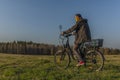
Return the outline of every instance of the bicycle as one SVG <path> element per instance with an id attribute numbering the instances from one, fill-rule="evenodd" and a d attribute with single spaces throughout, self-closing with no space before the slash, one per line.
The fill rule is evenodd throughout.
<path id="1" fill-rule="evenodd" d="M 93 39 L 93 40 L 86 42 L 82 43 L 80 47 L 79 48 L 80 54 L 81 52 L 83 57 L 84 56 L 85 65 L 83 66 L 90 68 L 88 69 L 99 71 L 103 69 L 104 63 L 105 57 L 104 59 L 103 53 L 99 51 L 99 48 L 102 47 L 103 43 L 103 39 Z M 74 55 L 69 43 L 69 37 L 73 34 L 67 34 L 63 36 L 59 35 L 61 36 L 59 37 L 62 42 L 62 46 L 60 46 L 58 51 L 54 54 L 54 62 L 56 66 L 56 67 L 61 68 L 67 69 L 72 61 L 73 60 L 77 60 L 75 56 L 76 55 Z M 64 40 L 66 39 L 66 41 Z M 64 42 L 65 41 L 65 44 Z"/>

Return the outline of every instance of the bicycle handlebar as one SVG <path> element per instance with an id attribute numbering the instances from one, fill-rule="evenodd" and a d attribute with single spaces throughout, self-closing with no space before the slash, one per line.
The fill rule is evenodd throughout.
<path id="1" fill-rule="evenodd" d="M 69 36 L 73 35 L 71 32 L 71 34 L 67 34 L 61 35 L 59 37 L 61 40 L 63 45 L 64 43 L 65 37 L 68 41 L 69 40 Z M 59 42 L 60 42 L 60 41 L 59 40 Z"/>
<path id="2" fill-rule="evenodd" d="M 65 35 L 60 35 L 60 38 L 62 38 L 62 36 L 66 38 L 67 38 L 72 35 L 74 34 L 63 34 Z"/>
<path id="3" fill-rule="evenodd" d="M 74 34 L 65 34 L 64 37 L 66 37 L 66 38 Z"/>

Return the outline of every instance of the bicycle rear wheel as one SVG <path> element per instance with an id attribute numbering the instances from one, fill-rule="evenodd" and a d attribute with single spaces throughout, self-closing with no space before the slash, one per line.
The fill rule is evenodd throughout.
<path id="1" fill-rule="evenodd" d="M 90 50 L 92 51 L 88 51 L 86 55 L 86 65 L 89 69 L 93 70 L 98 71 L 102 70 L 104 65 L 104 58 L 101 52 L 94 50 Z"/>
<path id="2" fill-rule="evenodd" d="M 55 53 L 54 58 L 54 62 L 56 66 L 56 67 L 60 68 L 64 68 L 65 69 L 69 66 L 70 62 L 70 57 L 69 53 L 65 50 L 59 50 Z"/>

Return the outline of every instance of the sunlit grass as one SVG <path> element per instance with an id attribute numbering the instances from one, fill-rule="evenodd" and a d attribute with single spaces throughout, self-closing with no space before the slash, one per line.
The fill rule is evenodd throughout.
<path id="1" fill-rule="evenodd" d="M 67 70 L 62 69 L 60 70 L 55 67 L 54 63 L 53 56 L 49 56 L 33 55 L 24 55 L 6 54 L 2 54 L 1 52 L 0 57 L 0 80 L 120 80 L 120 55 L 108 55 L 104 56 L 106 57 L 105 65 L 103 71 L 98 72 L 94 72 L 89 70 L 82 66 L 83 67 L 78 68 L 74 66 L 71 66 L 66 69 Z"/>

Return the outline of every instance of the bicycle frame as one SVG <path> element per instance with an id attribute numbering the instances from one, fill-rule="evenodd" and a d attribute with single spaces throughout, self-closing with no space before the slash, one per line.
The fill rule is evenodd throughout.
<path id="1" fill-rule="evenodd" d="M 75 58 L 72 50 L 69 43 L 69 36 L 73 35 L 71 34 L 67 34 L 63 36 L 63 39 L 60 34 L 60 38 L 62 41 L 62 45 L 64 50 L 69 50 L 69 53 L 68 54 L 70 55 L 70 59 L 73 58 L 71 59 L 75 60 Z M 87 49 L 87 46 L 84 45 L 84 43 L 80 43 L 82 44 L 79 46 L 79 52 L 82 53 L 82 55 L 84 55 L 84 57 Z M 95 51 L 97 50 L 98 52 L 98 47 L 93 47 L 92 50 Z M 65 39 L 67 39 L 65 43 L 64 42 Z M 89 47 L 88 50 L 90 50 Z M 83 53 L 84 53 L 84 54 L 83 54 Z"/>
<path id="2" fill-rule="evenodd" d="M 60 37 L 61 40 L 62 40 L 62 45 L 64 47 L 65 50 L 69 50 L 69 53 L 68 54 L 70 55 L 70 60 L 71 58 L 74 60 L 75 60 L 72 49 L 71 48 L 69 43 L 69 36 L 71 36 L 72 34 L 68 34 L 64 36 L 64 38 L 62 38 Z M 64 39 L 66 38 L 67 39 L 66 42 L 64 43 Z M 61 36 L 61 35 L 60 35 Z"/>

